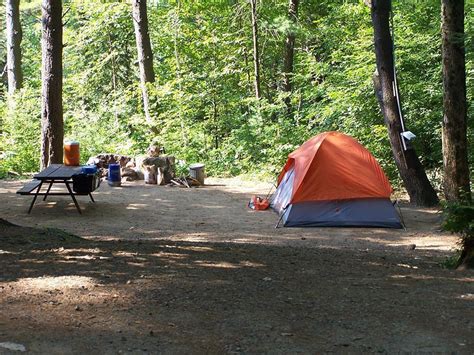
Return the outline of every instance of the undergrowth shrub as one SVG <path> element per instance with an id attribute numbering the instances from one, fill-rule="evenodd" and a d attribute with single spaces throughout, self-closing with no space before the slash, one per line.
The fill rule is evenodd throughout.
<path id="1" fill-rule="evenodd" d="M 449 202 L 444 205 L 444 214 L 445 218 L 443 224 L 443 229 L 459 235 L 460 238 L 459 243 L 461 249 L 455 266 L 458 266 L 462 262 L 464 258 L 468 256 L 467 253 L 472 253 L 474 249 L 474 203 L 472 198 L 465 198 L 458 202 Z"/>

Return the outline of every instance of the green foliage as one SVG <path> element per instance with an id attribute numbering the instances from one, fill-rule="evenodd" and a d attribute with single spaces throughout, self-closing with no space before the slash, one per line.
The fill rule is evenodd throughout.
<path id="1" fill-rule="evenodd" d="M 443 225 L 443 229 L 461 235 L 463 245 L 467 240 L 474 240 L 474 203 L 472 199 L 465 199 L 459 202 L 453 202 L 447 203 L 444 207 L 444 211 L 445 219 Z"/>
<path id="2" fill-rule="evenodd" d="M 143 153 L 151 142 L 159 140 L 166 150 L 186 163 L 205 162 L 207 174 L 234 175 L 258 171 L 276 176 L 288 154 L 311 136 L 326 130 L 340 130 L 357 138 L 374 154 L 394 184 L 399 185 L 399 178 L 392 156 L 384 123 L 375 98 L 372 81 L 375 65 L 370 10 L 362 1 L 308 0 L 300 3 L 298 21 L 294 25 L 287 19 L 287 0 L 269 0 L 258 4 L 263 99 L 256 101 L 253 89 L 252 35 L 249 1 L 171 1 L 149 2 L 148 13 L 156 82 L 148 85 L 153 123 L 149 124 L 145 121 L 139 84 L 137 58 L 130 3 L 121 1 L 70 0 L 65 2 L 64 31 L 64 102 L 65 138 L 80 140 L 82 160 L 101 152 L 132 154 Z M 437 173 L 442 164 L 440 130 L 442 99 L 439 2 L 393 1 L 397 63 L 403 105 L 407 127 L 417 135 L 415 146 L 426 167 Z M 1 103 L 0 175 L 9 170 L 24 172 L 37 170 L 39 158 L 39 125 L 41 80 L 40 20 L 41 13 L 40 0 L 22 2 L 24 90 L 18 95 L 15 112 L 8 110 L 5 102 Z M 469 2 L 466 6 L 466 62 L 469 106 L 469 140 L 474 140 L 473 104 L 474 92 L 474 7 Z M 291 30 L 296 34 L 293 91 L 289 96 L 281 91 L 283 52 L 286 35 Z M 5 85 L 0 85 L 0 98 L 5 98 Z"/>
<path id="3" fill-rule="evenodd" d="M 440 264 L 441 267 L 447 269 L 455 269 L 459 264 L 459 262 L 461 254 L 460 250 L 456 250 L 453 255 L 450 256 L 443 260 Z"/>
<path id="4" fill-rule="evenodd" d="M 461 201 L 445 203 L 444 206 L 444 216 L 443 229 L 459 235 L 460 239 L 459 241 L 460 249 L 455 256 L 454 256 L 446 261 L 450 261 L 449 266 L 453 268 L 459 266 L 460 259 L 463 250 L 465 252 L 474 246 L 474 201 L 471 196 L 463 199 Z"/>
<path id="5" fill-rule="evenodd" d="M 40 127 L 40 98 L 38 93 L 28 89 L 22 89 L 18 94 L 11 98 L 11 103 L 9 108 L 6 104 L 1 110 L 3 114 L 2 125 L 2 133 L 0 137 L 0 151 L 2 155 L 0 159 L 0 177 L 4 177 L 8 172 L 12 172 L 21 174 L 25 172 L 37 171 L 39 167 L 40 135 L 39 137 Z"/>

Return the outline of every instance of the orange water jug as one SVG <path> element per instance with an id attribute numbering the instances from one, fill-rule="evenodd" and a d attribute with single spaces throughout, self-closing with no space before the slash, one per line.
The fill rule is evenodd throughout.
<path id="1" fill-rule="evenodd" d="M 78 166 L 80 163 L 80 155 L 79 142 L 75 141 L 69 141 L 64 144 L 64 164 L 68 166 Z"/>

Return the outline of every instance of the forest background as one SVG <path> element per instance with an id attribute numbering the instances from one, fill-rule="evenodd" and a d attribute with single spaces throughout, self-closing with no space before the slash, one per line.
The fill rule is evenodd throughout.
<path id="1" fill-rule="evenodd" d="M 238 0 L 204 1 L 149 1 L 148 14 L 156 81 L 148 84 L 151 121 L 145 120 L 139 77 L 136 45 L 130 4 L 120 1 L 75 1 L 64 1 L 64 110 L 65 138 L 80 141 L 83 162 L 97 153 L 110 152 L 131 155 L 142 154 L 151 143 L 163 144 L 167 152 L 188 163 L 203 162 L 209 175 L 266 174 L 276 176 L 289 153 L 310 137 L 322 131 L 339 130 L 355 137 L 374 154 L 395 186 L 400 185 L 400 179 L 392 156 L 386 128 L 374 92 L 372 77 L 376 66 L 370 9 L 363 1 L 321 0 L 305 0 L 300 3 L 297 22 L 293 24 L 288 17 L 288 1 L 266 0 L 257 3 L 261 92 L 261 99 L 255 98 L 252 47 L 251 9 L 248 1 Z M 417 135 L 414 145 L 434 186 L 439 190 L 441 186 L 442 157 L 441 144 L 441 122 L 443 115 L 443 91 L 441 62 L 440 1 L 393 1 L 393 21 L 400 90 L 407 128 Z M 15 109 L 8 108 L 6 82 L 0 83 L 0 178 L 11 172 L 22 174 L 39 170 L 41 103 L 41 2 L 22 0 L 21 4 L 23 88 L 15 94 Z M 474 1 L 466 1 L 465 28 L 469 158 L 474 161 L 472 145 L 474 138 Z M 296 42 L 291 94 L 283 89 L 283 68 L 285 40 L 289 32 L 295 33 Z M 0 47 L 0 58 L 6 58 L 5 42 Z"/>

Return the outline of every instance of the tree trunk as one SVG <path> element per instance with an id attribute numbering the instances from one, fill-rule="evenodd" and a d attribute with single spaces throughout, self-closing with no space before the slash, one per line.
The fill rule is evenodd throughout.
<path id="1" fill-rule="evenodd" d="M 381 108 L 388 131 L 391 146 L 396 164 L 412 203 L 423 206 L 431 206 L 435 205 L 439 202 L 435 191 L 431 185 L 419 160 L 414 149 L 404 150 L 401 139 L 402 126 L 399 108 L 393 89 L 395 80 L 393 50 L 393 45 L 390 30 L 389 21 L 391 6 L 391 1 L 387 0 L 373 0 L 371 5 L 372 17 L 372 21 L 374 29 L 374 39 L 378 76 L 375 81 L 379 80 L 376 86 L 377 91 Z"/>
<path id="2" fill-rule="evenodd" d="M 62 83 L 62 52 L 63 48 L 62 37 L 62 0 L 43 0 L 42 7 L 42 134 L 41 157 L 41 167 L 43 168 L 53 163 L 62 163 L 63 159 L 63 141 L 64 135 L 63 128 Z"/>
<path id="3" fill-rule="evenodd" d="M 147 83 L 153 83 L 155 80 L 155 76 L 153 66 L 153 56 L 148 28 L 147 7 L 146 0 L 133 0 L 132 8 L 133 8 L 132 14 L 133 18 L 138 56 L 143 102 L 146 121 L 152 125 L 152 121 L 150 112 L 149 97 L 147 87 Z"/>
<path id="4" fill-rule="evenodd" d="M 20 0 L 6 0 L 6 26 L 7 48 L 7 66 L 8 88 L 8 93 L 11 94 L 22 87 L 23 77 L 21 67 L 21 49 L 22 31 L 21 27 L 19 6 Z"/>
<path id="5" fill-rule="evenodd" d="M 443 96 L 444 115 L 442 125 L 442 132 L 444 176 L 444 194 L 448 201 L 460 200 L 464 194 L 470 198 L 470 186 L 467 144 L 467 118 L 466 85 L 465 55 L 464 40 L 464 0 L 442 0 L 442 54 L 444 98 Z"/>
<path id="6" fill-rule="evenodd" d="M 183 96 L 182 80 L 183 81 L 181 70 L 181 62 L 179 50 L 179 41 L 181 25 L 180 13 L 181 11 L 181 2 L 178 0 L 176 10 L 173 15 L 174 19 L 173 23 L 175 31 L 174 32 L 174 40 L 173 38 L 176 73 L 176 81 L 178 84 L 178 100 L 181 100 Z M 183 115 L 183 110 L 178 110 L 178 118 L 181 128 L 181 137 L 184 147 L 188 146 L 189 142 Z"/>
<path id="7" fill-rule="evenodd" d="M 254 78 L 255 94 L 257 99 L 261 99 L 260 82 L 260 71 L 259 56 L 258 33 L 257 15 L 256 4 L 256 0 L 249 0 L 251 7 L 251 14 L 253 38 L 253 48 L 254 70 Z"/>
<path id="8" fill-rule="evenodd" d="M 288 33 L 285 41 L 285 45 L 283 69 L 283 91 L 291 94 L 292 88 L 292 83 L 293 69 L 294 57 L 295 35 L 293 29 L 290 29 Z M 298 8 L 299 0 L 289 0 L 288 16 L 290 21 L 295 24 L 297 20 Z M 289 103 L 288 99 L 287 106 Z"/>

